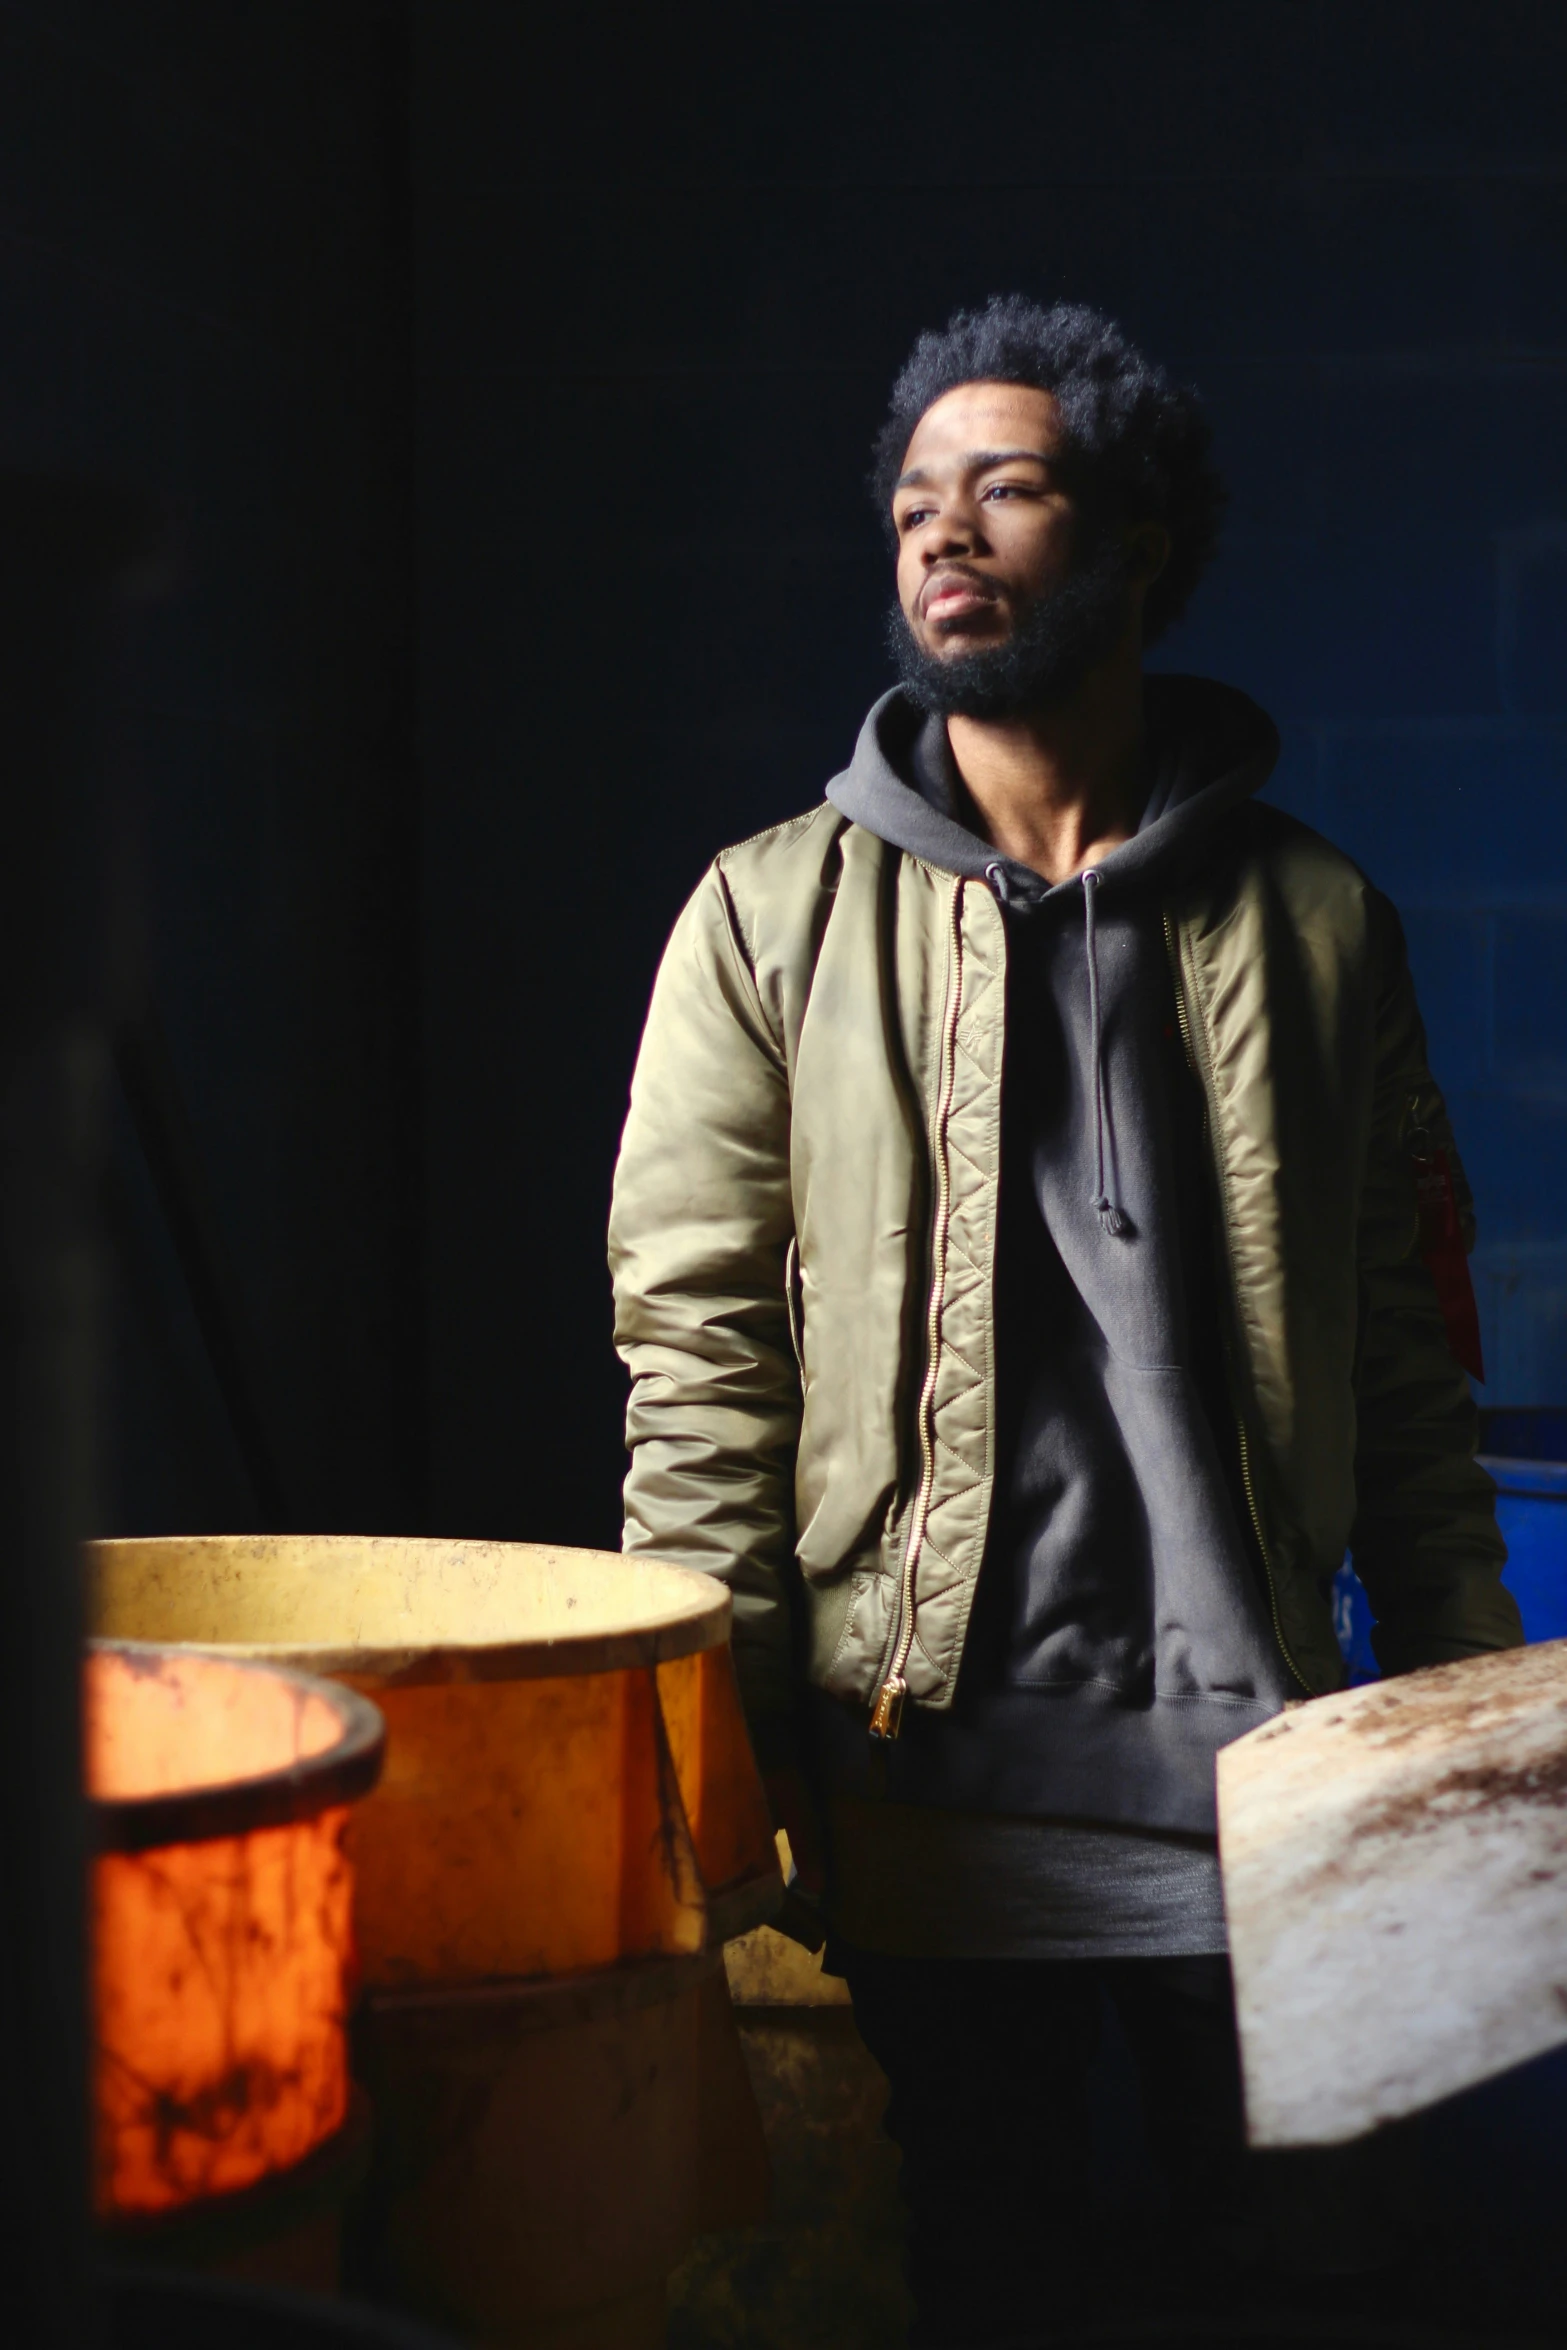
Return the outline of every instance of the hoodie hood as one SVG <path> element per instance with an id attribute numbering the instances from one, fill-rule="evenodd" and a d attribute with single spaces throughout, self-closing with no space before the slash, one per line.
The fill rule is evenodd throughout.
<path id="1" fill-rule="evenodd" d="M 1176 866 L 1218 817 L 1254 794 L 1273 772 L 1280 746 L 1273 721 L 1242 692 L 1214 681 L 1181 675 L 1153 674 L 1144 679 L 1145 710 L 1154 780 L 1136 834 L 1100 860 L 1097 870 L 1104 886 L 1149 879 Z M 829 783 L 825 795 L 840 812 L 882 840 L 943 870 L 991 882 L 1010 902 L 1027 904 L 1079 887 L 1077 878 L 1051 885 L 1030 869 L 1004 857 L 960 820 L 961 788 L 942 720 L 928 718 L 899 686 L 876 701 L 864 722 L 849 767 Z"/>
<path id="2" fill-rule="evenodd" d="M 1085 1037 L 1092 1116 L 1092 1187 L 1088 1197 L 1104 1233 L 1119 1240 L 1132 1228 L 1116 1193 L 1110 1102 L 1103 1047 L 1106 1013 L 1099 942 L 1100 900 L 1110 907 L 1155 878 L 1168 881 L 1197 850 L 1216 819 L 1258 790 L 1276 763 L 1280 740 L 1272 721 L 1241 692 L 1212 681 L 1177 675 L 1153 675 L 1144 680 L 1145 716 L 1153 781 L 1135 834 L 1092 866 L 1056 884 L 997 851 L 961 821 L 962 787 L 942 719 L 924 714 L 900 686 L 875 703 L 863 726 L 850 767 L 827 786 L 827 798 L 844 814 L 892 845 L 955 874 L 982 879 L 1003 905 L 1020 914 L 1070 901 L 1081 910 L 1086 1001 Z"/>

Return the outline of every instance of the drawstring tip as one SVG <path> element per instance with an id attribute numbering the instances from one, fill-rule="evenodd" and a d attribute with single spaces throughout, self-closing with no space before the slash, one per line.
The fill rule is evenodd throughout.
<path id="1" fill-rule="evenodd" d="M 1100 1218 L 1104 1232 L 1115 1237 L 1125 1237 L 1130 1229 L 1129 1222 L 1123 1211 L 1101 1193 L 1092 1203 Z"/>

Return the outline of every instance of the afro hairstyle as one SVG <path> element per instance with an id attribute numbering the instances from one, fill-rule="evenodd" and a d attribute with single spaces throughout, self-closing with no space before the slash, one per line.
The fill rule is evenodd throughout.
<path id="1" fill-rule="evenodd" d="M 915 426 L 934 402 L 959 385 L 980 380 L 1022 384 L 1049 392 L 1058 404 L 1079 490 L 1097 521 L 1112 525 L 1157 520 L 1170 532 L 1170 558 L 1148 593 L 1144 609 L 1144 640 L 1151 643 L 1179 618 L 1216 548 L 1226 493 L 1210 458 L 1211 432 L 1196 396 L 1143 356 L 1115 322 L 1088 306 L 1060 303 L 1046 308 L 1019 294 L 995 296 L 980 309 L 958 311 L 943 330 L 923 332 L 893 386 L 889 413 L 876 439 L 869 487 L 889 531 L 892 494 Z"/>

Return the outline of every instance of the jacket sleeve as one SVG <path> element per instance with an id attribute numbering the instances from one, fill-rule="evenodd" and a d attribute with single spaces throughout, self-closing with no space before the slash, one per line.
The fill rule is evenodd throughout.
<path id="1" fill-rule="evenodd" d="M 763 1764 L 783 1755 L 791 1704 L 791 1638 L 788 1578 L 793 1570 L 793 1480 L 802 1396 L 788 1313 L 785 1266 L 794 1230 L 789 1169 L 789 1087 L 783 1046 L 767 1020 L 730 892 L 716 866 L 705 878 L 673 933 L 659 972 L 641 1047 L 615 1180 L 610 1232 L 617 1347 L 631 1374 L 623 1547 L 715 1574 L 734 1594 L 734 1659 Z"/>
<path id="2" fill-rule="evenodd" d="M 1431 1077 L 1400 923 L 1390 903 L 1376 895 L 1371 906 L 1378 976 L 1375 1096 L 1360 1223 L 1360 1319 L 1357 1385 L 1357 1514 L 1350 1548 L 1376 1617 L 1372 1643 L 1384 1671 L 1395 1673 L 1523 1642 L 1516 1602 L 1498 1580 L 1507 1554 L 1495 1522 L 1494 1485 L 1474 1458 L 1478 1421 L 1465 1374 L 1452 1354 L 1431 1273 L 1419 1252 L 1412 1139 L 1421 1127 L 1447 1153 L 1467 1246 L 1474 1246 L 1473 1208 L 1443 1101 Z"/>

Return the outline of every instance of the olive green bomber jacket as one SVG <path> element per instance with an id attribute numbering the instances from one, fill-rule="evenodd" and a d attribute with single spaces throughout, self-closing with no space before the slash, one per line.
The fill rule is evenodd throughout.
<path id="1" fill-rule="evenodd" d="M 827 804 L 720 855 L 679 920 L 657 979 L 617 1172 L 611 1230 L 618 1346 L 632 1373 L 625 1546 L 719 1574 L 734 1592 L 736 1659 L 764 1761 L 785 1750 L 796 1672 L 869 1710 L 889 1683 L 916 1705 L 951 1706 L 989 1521 L 996 1452 L 992 1301 L 1005 995 L 1004 921 L 987 887 L 889 845 Z M 1280 811 L 1252 801 L 1225 818 L 1202 865 L 1164 907 L 1182 1027 L 1204 1097 L 1228 1276 L 1229 1370 L 1243 1466 L 1280 1649 L 1304 1693 L 1342 1682 L 1329 1587 L 1348 1544 L 1372 1599 L 1381 1663 L 1394 1672 L 1520 1641 L 1488 1479 L 1473 1459 L 1475 1414 L 1418 1247 L 1411 1136 L 1423 1128 L 1448 1154 L 1471 1238 L 1471 1205 L 1426 1051 L 1396 914 L 1346 857 Z"/>

